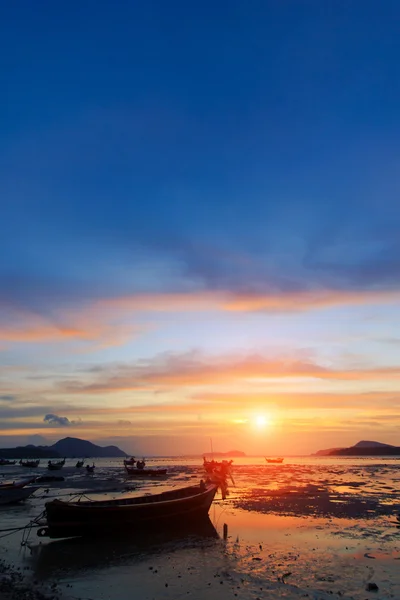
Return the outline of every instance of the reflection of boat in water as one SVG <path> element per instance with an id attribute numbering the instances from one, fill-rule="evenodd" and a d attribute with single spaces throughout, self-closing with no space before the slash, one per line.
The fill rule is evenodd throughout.
<path id="1" fill-rule="evenodd" d="M 9 466 L 14 465 L 16 464 L 16 460 L 10 460 L 2 458 L 0 458 L 0 466 Z"/>
<path id="2" fill-rule="evenodd" d="M 269 458 L 271 459 L 266 458 L 264 459 L 268 462 L 266 463 L 275 464 L 279 464 L 283 463 L 284 458 L 282 457 L 278 457 L 280 458 Z"/>
<path id="3" fill-rule="evenodd" d="M 34 477 L 30 479 L 25 479 L 12 482 L 7 482 L 0 484 L 0 505 L 10 504 L 14 503 L 19 502 L 26 499 L 34 493 L 40 487 L 25 487 L 34 481 Z"/>
<path id="4" fill-rule="evenodd" d="M 61 470 L 62 468 L 65 464 L 65 458 L 62 460 L 57 462 L 53 462 L 49 460 L 47 468 L 50 470 Z"/>
<path id="5" fill-rule="evenodd" d="M 36 468 L 38 467 L 40 463 L 40 459 L 34 460 L 29 460 L 23 461 L 22 458 L 19 462 L 20 466 L 30 468 Z"/>
<path id="6" fill-rule="evenodd" d="M 187 487 L 163 492 L 158 494 L 112 500 L 71 502 L 65 502 L 57 499 L 46 503 L 46 510 L 47 526 L 39 529 L 37 533 L 40 537 L 47 536 L 54 538 L 91 535 L 111 534 L 120 531 L 125 531 L 130 528 L 134 530 L 168 526 L 174 522 L 178 524 L 196 520 L 207 515 L 217 489 L 217 485 L 212 483 L 205 484 L 202 480 L 199 485 Z"/>
<path id="7" fill-rule="evenodd" d="M 42 539 L 39 545 L 30 545 L 32 565 L 36 576 L 44 579 L 57 577 L 59 573 L 65 575 L 66 570 L 70 573 L 83 571 L 90 569 L 110 568 L 122 563 L 134 564 L 147 559 L 154 555 L 159 556 L 164 553 L 170 553 L 181 548 L 202 547 L 206 544 L 213 544 L 220 538 L 208 515 L 187 524 L 174 522 L 170 528 L 166 525 L 153 531 L 135 531 L 135 536 L 117 535 L 103 539 L 99 537 L 93 538 L 71 538 L 43 543 Z"/>

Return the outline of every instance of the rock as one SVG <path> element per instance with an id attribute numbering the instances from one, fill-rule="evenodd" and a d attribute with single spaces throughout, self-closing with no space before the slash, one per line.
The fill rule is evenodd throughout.
<path id="1" fill-rule="evenodd" d="M 366 590 L 369 591 L 378 591 L 379 589 L 378 585 L 377 584 L 373 582 L 369 582 L 366 587 Z"/>

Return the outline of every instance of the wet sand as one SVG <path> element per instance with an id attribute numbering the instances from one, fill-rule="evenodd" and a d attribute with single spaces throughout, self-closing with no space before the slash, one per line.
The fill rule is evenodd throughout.
<path id="1" fill-rule="evenodd" d="M 4 588 L 2 600 L 57 598 L 64 600 L 129 600 L 133 598 L 174 600 L 182 598 L 248 600 L 286 598 L 377 600 L 400 599 L 400 522 L 397 517 L 400 510 L 400 474 L 398 462 L 374 464 L 364 461 L 330 464 L 316 461 L 312 464 L 256 465 L 236 465 L 234 473 L 236 483 L 225 502 L 218 496 L 210 511 L 210 518 L 194 531 L 161 532 L 139 538 L 84 540 L 42 540 L 31 534 L 28 544 L 22 549 L 11 539 L 0 540 L 0 557 L 17 569 L 18 577 Z M 2 513 L 11 523 L 24 522 L 39 514 L 46 498 L 83 492 L 93 498 L 142 494 L 192 483 L 202 474 L 197 466 L 175 465 L 170 480 L 162 482 L 127 482 L 122 480 L 114 468 L 103 468 L 94 478 L 78 476 L 72 471 L 61 487 L 59 483 L 42 490 L 42 497 L 23 507 Z M 21 574 L 28 587 L 20 590 Z M 134 492 L 125 486 L 137 488 Z"/>

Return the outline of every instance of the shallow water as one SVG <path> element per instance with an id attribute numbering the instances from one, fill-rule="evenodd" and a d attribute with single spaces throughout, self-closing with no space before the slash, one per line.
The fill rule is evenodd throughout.
<path id="1" fill-rule="evenodd" d="M 42 587 L 67 599 L 83 598 L 97 600 L 144 598 L 200 598 L 214 596 L 220 598 L 352 598 L 356 600 L 400 598 L 400 531 L 397 516 L 400 510 L 400 460 L 388 458 L 286 458 L 283 464 L 266 464 L 264 457 L 235 459 L 233 466 L 234 485 L 229 486 L 229 496 L 223 501 L 218 494 L 209 512 L 210 519 L 194 530 L 122 539 L 88 541 L 39 539 L 33 529 L 26 546 L 21 547 L 21 532 L 0 540 L 0 557 L 24 570 L 27 579 L 38 582 Z M 47 499 L 58 497 L 68 500 L 78 493 L 94 499 L 140 495 L 195 483 L 204 476 L 199 459 L 163 458 L 149 462 L 149 466 L 167 466 L 171 476 L 159 481 L 126 480 L 120 459 L 97 459 L 95 473 L 91 475 L 74 467 L 76 461 L 69 460 L 63 470 L 52 474 L 65 476 L 65 481 L 45 484 L 22 506 L 0 507 L 0 529 L 24 525 L 42 512 Z M 16 467 L 0 467 L 0 474 L 12 479 L 30 475 L 31 471 Z M 49 474 L 44 466 L 31 472 L 38 476 Z M 378 591 L 366 591 L 369 583 L 377 583 Z"/>

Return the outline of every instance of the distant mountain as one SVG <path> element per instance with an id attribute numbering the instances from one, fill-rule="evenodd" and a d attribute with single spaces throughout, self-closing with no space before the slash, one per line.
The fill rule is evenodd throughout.
<path id="1" fill-rule="evenodd" d="M 60 458 L 60 455 L 47 447 L 38 447 L 30 445 L 26 446 L 21 446 L 13 448 L 6 448 L 0 449 L 0 458 L 16 459 L 27 458 L 25 459 L 32 458 L 46 459 L 55 458 Z"/>
<path id="2" fill-rule="evenodd" d="M 395 446 L 378 442 L 374 441 L 361 441 L 356 444 L 355 444 L 354 448 L 395 448 Z"/>
<path id="3" fill-rule="evenodd" d="M 232 450 L 228 452 L 207 452 L 203 453 L 203 456 L 209 457 L 213 456 L 214 457 L 244 457 L 247 455 L 243 452 L 238 450 Z"/>
<path id="4" fill-rule="evenodd" d="M 396 456 L 400 455 L 400 447 L 373 441 L 361 441 L 351 447 L 326 450 L 322 450 L 316 453 L 316 455 L 341 456 Z"/>
<path id="5" fill-rule="evenodd" d="M 104 447 L 98 446 L 90 442 L 76 438 L 67 437 L 57 442 L 49 448 L 55 451 L 61 456 L 70 457 L 83 457 L 87 458 L 94 457 L 125 457 L 128 455 L 116 446 L 110 446 Z"/>
<path id="6" fill-rule="evenodd" d="M 338 448 L 333 448 L 320 450 L 313 454 L 311 455 L 314 456 L 324 456 L 332 454 L 335 451 L 341 450 L 344 448 L 336 447 Z"/>
<path id="7" fill-rule="evenodd" d="M 104 447 L 98 446 L 90 442 L 76 438 L 67 437 L 57 442 L 51 446 L 38 446 L 30 445 L 14 448 L 0 449 L 0 457 L 9 458 L 58 458 L 62 457 L 71 458 L 79 457 L 80 458 L 109 457 L 116 458 L 129 456 L 125 452 L 115 446 L 110 446 Z"/>

